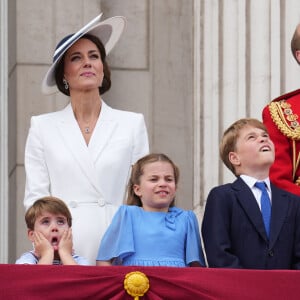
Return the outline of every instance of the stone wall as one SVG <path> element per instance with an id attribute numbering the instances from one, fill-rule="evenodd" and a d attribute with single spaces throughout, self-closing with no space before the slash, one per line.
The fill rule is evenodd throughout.
<path id="1" fill-rule="evenodd" d="M 9 209 L 0 213 L 2 217 L 9 215 L 9 233 L 5 230 L 5 236 L 9 236 L 8 262 L 14 262 L 15 257 L 31 247 L 27 239 L 24 218 L 23 198 L 25 177 L 24 170 L 24 149 L 31 116 L 60 109 L 69 101 L 62 94 L 43 96 L 40 89 L 42 79 L 51 62 L 51 58 L 56 44 L 63 36 L 77 30 L 102 11 L 105 18 L 115 15 L 124 15 L 129 22 L 121 40 L 109 56 L 109 62 L 112 67 L 112 89 L 103 96 L 104 100 L 115 108 L 141 112 L 145 115 L 150 141 L 151 151 L 167 153 L 180 167 L 181 175 L 177 199 L 178 206 L 196 210 L 200 223 L 207 194 L 212 187 L 232 180 L 233 176 L 223 166 L 218 157 L 218 143 L 223 130 L 231 123 L 240 117 L 255 117 L 260 119 L 263 106 L 275 96 L 298 87 L 300 82 L 300 69 L 294 61 L 289 49 L 290 38 L 300 18 L 300 5 L 298 0 L 275 1 L 235 0 L 90 0 L 6 0 L 2 3 L 8 3 L 9 65 L 8 69 L 9 87 L 7 100 L 9 133 L 8 142 Z"/>

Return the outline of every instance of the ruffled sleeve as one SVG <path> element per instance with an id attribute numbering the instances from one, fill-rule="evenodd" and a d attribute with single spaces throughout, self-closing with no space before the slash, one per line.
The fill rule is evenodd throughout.
<path id="1" fill-rule="evenodd" d="M 203 266 L 205 266 L 205 262 L 201 243 L 199 227 L 198 222 L 196 216 L 193 211 L 187 211 L 188 215 L 188 222 L 186 246 L 186 263 L 189 264 L 192 262 L 198 262 Z"/>
<path id="2" fill-rule="evenodd" d="M 135 252 L 134 245 L 133 232 L 131 215 L 129 212 L 128 206 L 122 205 L 118 210 L 114 216 L 110 225 L 106 231 L 101 241 L 96 261 L 100 261 L 102 260 L 106 261 L 111 259 L 116 258 L 114 264 L 121 264 L 123 258 Z"/>

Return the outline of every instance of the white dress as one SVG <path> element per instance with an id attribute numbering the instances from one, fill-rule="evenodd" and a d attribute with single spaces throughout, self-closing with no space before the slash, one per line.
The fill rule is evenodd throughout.
<path id="1" fill-rule="evenodd" d="M 24 203 L 26 210 L 36 200 L 42 197 L 50 195 L 57 197 L 65 201 L 70 209 L 73 219 L 72 229 L 73 233 L 74 248 L 77 254 L 86 258 L 94 266 L 100 241 L 114 214 L 125 198 L 126 188 L 132 164 L 138 159 L 149 152 L 148 138 L 143 115 L 136 113 L 117 110 L 111 108 L 102 101 L 101 112 L 88 146 L 86 144 L 74 115 L 70 103 L 64 110 L 32 117 L 25 152 L 26 185 Z"/>

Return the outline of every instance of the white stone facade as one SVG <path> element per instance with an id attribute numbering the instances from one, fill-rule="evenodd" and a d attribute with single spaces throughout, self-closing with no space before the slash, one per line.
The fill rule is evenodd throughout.
<path id="1" fill-rule="evenodd" d="M 261 110 L 268 101 L 281 94 L 300 87 L 300 68 L 293 59 L 290 50 L 290 40 L 296 26 L 300 21 L 300 1 L 294 0 L 101 0 L 1 0 L 0 11 L 0 134 L 0 263 L 14 262 L 16 257 L 32 246 L 27 240 L 23 203 L 25 175 L 24 170 L 24 149 L 31 116 L 59 109 L 68 102 L 63 95 L 43 96 L 40 90 L 41 81 L 50 63 L 56 43 L 64 36 L 78 29 L 102 11 L 105 18 L 115 15 L 123 15 L 129 20 L 124 35 L 109 57 L 109 62 L 112 69 L 112 89 L 103 97 L 112 107 L 144 113 L 149 133 L 151 150 L 168 154 L 180 168 L 181 175 L 177 199 L 177 205 L 187 209 L 194 209 L 201 220 L 207 194 L 212 187 L 233 180 L 233 176 L 223 167 L 218 154 L 218 146 L 221 134 L 226 127 L 239 118 L 250 117 L 261 119 Z"/>

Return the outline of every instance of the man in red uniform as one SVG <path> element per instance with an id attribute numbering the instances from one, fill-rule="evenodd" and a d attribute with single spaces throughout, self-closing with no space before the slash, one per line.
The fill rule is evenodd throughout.
<path id="1" fill-rule="evenodd" d="M 271 139 L 275 145 L 275 161 L 270 170 L 270 178 L 273 183 L 279 187 L 300 196 L 300 89 L 283 95 L 275 99 L 263 109 L 262 118 L 263 118 L 263 122 L 267 128 Z M 295 32 L 291 41 L 291 49 L 294 57 L 299 65 L 300 63 L 300 23 L 296 28 Z"/>

